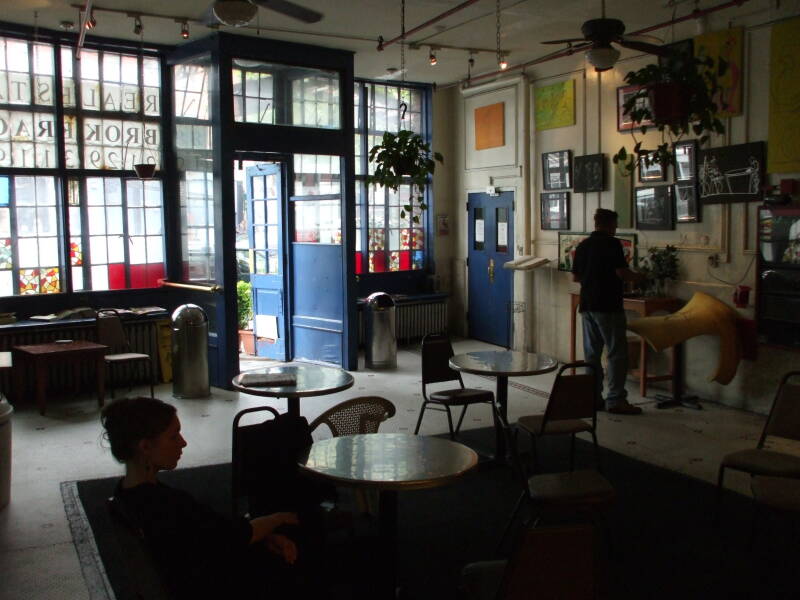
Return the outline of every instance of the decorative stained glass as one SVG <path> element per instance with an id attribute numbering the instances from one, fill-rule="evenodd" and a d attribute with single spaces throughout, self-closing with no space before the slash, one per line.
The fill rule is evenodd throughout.
<path id="1" fill-rule="evenodd" d="M 59 271 L 58 268 L 52 268 L 45 271 L 41 272 L 40 287 L 40 293 L 56 293 L 60 291 Z"/>
<path id="2" fill-rule="evenodd" d="M 0 239 L 0 269 L 12 269 L 12 243 L 11 239 L 5 238 L 7 239 Z"/>
<path id="3" fill-rule="evenodd" d="M 83 263 L 83 254 L 81 248 L 81 243 L 78 241 L 71 241 L 70 244 L 70 264 L 73 266 L 81 266 Z"/>
<path id="4" fill-rule="evenodd" d="M 40 278 L 39 275 L 39 269 L 21 269 L 19 272 L 19 294 L 22 295 L 35 294 L 39 293 Z"/>

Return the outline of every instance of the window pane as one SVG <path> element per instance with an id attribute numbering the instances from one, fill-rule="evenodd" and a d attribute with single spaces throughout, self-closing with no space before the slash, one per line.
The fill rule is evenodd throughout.
<path id="1" fill-rule="evenodd" d="M 341 244 L 341 224 L 340 201 L 336 200 L 304 201 L 298 201 L 293 203 L 295 219 L 295 226 L 294 241 L 329 244 Z"/>

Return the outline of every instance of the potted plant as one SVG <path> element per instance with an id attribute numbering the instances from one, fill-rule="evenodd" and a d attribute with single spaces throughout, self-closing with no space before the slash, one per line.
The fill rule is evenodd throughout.
<path id="1" fill-rule="evenodd" d="M 684 53 L 672 53 L 658 64 L 649 64 L 637 71 L 631 71 L 625 77 L 626 84 L 640 86 L 639 90 L 628 98 L 623 106 L 623 113 L 630 116 L 636 125 L 631 131 L 634 143 L 632 154 L 622 147 L 612 159 L 615 164 L 622 164 L 625 171 L 632 172 L 641 161 L 646 165 L 661 164 L 664 168 L 673 161 L 671 145 L 686 135 L 695 135 L 700 145 L 706 143 L 712 134 L 724 134 L 725 127 L 717 115 L 719 109 L 713 99 L 719 90 L 718 78 L 727 71 L 727 63 L 709 58 L 700 58 Z M 643 148 L 637 133 L 643 135 L 652 128 L 661 133 L 661 143 L 654 149 Z"/>
<path id="2" fill-rule="evenodd" d="M 639 266 L 639 271 L 645 275 L 646 279 L 641 288 L 644 295 L 662 297 L 666 295 L 666 281 L 677 279 L 680 261 L 677 255 L 677 247 L 669 245 L 662 248 L 649 247 L 648 256 L 644 258 Z"/>
<path id="3" fill-rule="evenodd" d="M 384 133 L 381 144 L 372 147 L 369 153 L 369 161 L 375 165 L 374 174 L 368 177 L 368 183 L 380 185 L 396 192 L 400 185 L 410 181 L 412 188 L 408 204 L 403 206 L 400 214 L 403 219 L 407 213 L 411 213 L 413 222 L 418 224 L 419 216 L 414 214 L 415 199 L 420 210 L 427 209 L 423 195 L 425 186 L 435 171 L 435 161 L 443 162 L 443 156 L 437 152 L 431 152 L 430 145 L 419 135 L 407 130 L 401 130 L 396 134 L 389 132 Z"/>
<path id="4" fill-rule="evenodd" d="M 238 281 L 236 286 L 237 296 L 237 313 L 240 345 L 240 349 L 246 354 L 251 355 L 255 355 L 255 336 L 252 330 L 252 318 L 253 314 L 252 305 L 251 283 L 244 281 Z"/>

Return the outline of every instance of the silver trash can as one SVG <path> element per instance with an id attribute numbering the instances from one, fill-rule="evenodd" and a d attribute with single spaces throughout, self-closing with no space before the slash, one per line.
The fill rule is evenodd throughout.
<path id="1" fill-rule="evenodd" d="M 365 352 L 365 362 L 366 368 L 375 369 L 395 368 L 397 364 L 397 347 L 395 323 L 396 315 L 395 303 L 391 295 L 381 292 L 375 292 L 366 299 L 365 314 L 366 323 L 365 328 L 366 347 Z"/>
<path id="2" fill-rule="evenodd" d="M 210 395 L 208 364 L 208 319 L 206 313 L 199 306 L 192 304 L 185 304 L 178 307 L 172 314 L 172 348 L 173 370 L 173 396 L 177 398 L 204 398 Z"/>
<path id="3" fill-rule="evenodd" d="M 11 427 L 12 429 L 11 419 L 13 408 L 4 397 L 0 393 L 0 509 L 4 508 L 10 500 L 11 468 L 12 448 Z"/>

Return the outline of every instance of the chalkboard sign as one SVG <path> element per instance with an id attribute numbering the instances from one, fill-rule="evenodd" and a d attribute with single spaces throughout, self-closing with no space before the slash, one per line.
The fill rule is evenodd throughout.
<path id="1" fill-rule="evenodd" d="M 605 154 L 595 154 L 575 157 L 573 171 L 573 191 L 582 193 L 591 192 L 600 192 L 605 191 Z"/>

